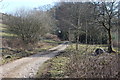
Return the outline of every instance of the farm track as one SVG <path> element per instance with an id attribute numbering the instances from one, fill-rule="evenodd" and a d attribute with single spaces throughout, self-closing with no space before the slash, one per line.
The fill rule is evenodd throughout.
<path id="1" fill-rule="evenodd" d="M 64 50 L 68 45 L 66 44 L 62 44 L 58 45 L 58 46 L 48 50 L 49 51 L 43 52 L 41 52 L 37 54 L 27 57 L 16 60 L 10 63 L 8 63 L 4 65 L 0 66 L 0 78 L 34 78 L 34 77 L 36 74 L 40 66 L 42 66 L 43 63 L 49 59 L 54 57 L 59 54 L 60 54 L 60 52 Z"/>

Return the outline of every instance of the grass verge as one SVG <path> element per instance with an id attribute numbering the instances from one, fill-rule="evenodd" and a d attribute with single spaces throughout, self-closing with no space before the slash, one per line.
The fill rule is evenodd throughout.
<path id="1" fill-rule="evenodd" d="M 52 44 L 46 43 L 42 41 L 43 42 L 38 43 L 37 47 L 33 49 L 29 50 L 25 50 L 16 48 L 4 48 L 0 49 L 2 50 L 2 60 L 0 64 L 1 65 L 8 63 L 17 59 L 24 58 L 22 57 L 27 57 L 31 55 L 33 55 L 40 52 L 47 51 L 49 49 L 54 47 L 58 45 L 59 44 L 53 43 Z"/>
<path id="2" fill-rule="evenodd" d="M 79 51 L 76 51 L 75 48 L 75 44 L 70 45 L 62 54 L 61 54 L 57 56 L 56 57 L 49 60 L 44 63 L 43 66 L 40 67 L 38 72 L 37 73 L 36 77 L 39 78 L 116 78 L 118 75 L 118 62 L 117 64 L 118 57 L 117 53 L 113 53 L 109 54 L 110 53 L 105 53 L 95 56 L 91 55 L 91 53 L 93 53 L 96 48 L 102 48 L 106 50 L 107 50 L 107 46 L 105 45 L 92 45 L 80 44 L 79 47 Z"/>
<path id="3" fill-rule="evenodd" d="M 54 78 L 60 78 L 65 77 L 65 75 L 67 71 L 66 72 L 67 68 L 67 64 L 69 63 L 69 57 L 68 57 L 64 55 L 66 52 L 62 52 L 61 54 L 47 61 L 40 67 L 38 72 L 37 73 L 35 77 L 38 78 L 51 78 L 49 77 Z"/>

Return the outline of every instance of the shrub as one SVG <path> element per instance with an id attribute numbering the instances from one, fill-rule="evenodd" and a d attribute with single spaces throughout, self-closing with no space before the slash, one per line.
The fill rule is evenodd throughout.
<path id="1" fill-rule="evenodd" d="M 53 21 L 52 20 L 48 12 L 38 11 L 26 10 L 22 9 L 17 11 L 13 14 L 11 15 L 9 15 L 7 16 L 4 22 L 7 26 L 8 24 L 8 31 L 9 31 L 17 35 L 19 38 L 20 39 L 25 43 L 23 44 L 34 44 L 38 42 L 41 36 L 47 32 L 51 29 L 51 25 L 49 24 Z"/>
<path id="2" fill-rule="evenodd" d="M 46 33 L 44 37 L 47 39 L 51 39 L 56 41 L 60 41 L 58 37 L 56 36 L 58 35 L 52 35 L 54 34 L 47 33 L 47 35 Z"/>
<path id="3" fill-rule="evenodd" d="M 118 72 L 118 65 L 117 61 L 118 59 L 117 55 L 109 54 L 102 54 L 98 56 L 82 55 L 79 54 L 81 53 L 77 53 L 73 54 L 73 53 L 74 52 L 70 53 L 74 55 L 71 55 L 70 60 L 70 62 L 67 67 L 68 67 L 68 75 L 70 78 L 74 78 L 72 77 L 77 78 L 116 78 L 116 76 Z"/>

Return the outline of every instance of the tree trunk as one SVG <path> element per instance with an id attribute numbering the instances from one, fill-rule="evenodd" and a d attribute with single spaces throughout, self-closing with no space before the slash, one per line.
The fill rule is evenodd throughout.
<path id="1" fill-rule="evenodd" d="M 79 41 L 78 35 L 77 37 L 76 48 L 77 52 L 78 51 Z"/>
<path id="2" fill-rule="evenodd" d="M 78 52 L 79 46 L 79 30 L 77 30 L 76 42 L 76 49 Z"/>
<path id="3" fill-rule="evenodd" d="M 87 28 L 87 20 L 86 22 L 86 42 L 85 42 L 87 45 L 87 35 L 88 37 L 87 31 L 88 33 Z"/>
<path id="4" fill-rule="evenodd" d="M 111 31 L 112 30 L 108 29 L 108 39 L 109 37 L 108 41 L 109 39 L 108 46 L 108 53 L 109 53 L 113 52 L 112 47 L 112 42 Z"/>

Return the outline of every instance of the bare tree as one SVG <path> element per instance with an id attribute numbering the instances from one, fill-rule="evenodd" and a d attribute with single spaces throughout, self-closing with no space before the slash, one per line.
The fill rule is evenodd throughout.
<path id="1" fill-rule="evenodd" d="M 109 40 L 108 45 L 108 51 L 109 53 L 114 52 L 112 48 L 112 39 L 111 32 L 112 28 L 114 25 L 114 19 L 116 18 L 118 11 L 117 5 L 116 2 L 99 2 L 101 3 L 97 3 L 96 9 L 97 13 L 97 21 L 105 28 L 108 33 L 108 42 Z"/>
<path id="2" fill-rule="evenodd" d="M 39 41 L 40 37 L 50 30 L 51 28 L 51 21 L 52 21 L 50 16 L 47 12 L 43 11 L 29 10 L 21 9 L 17 11 L 13 14 L 8 16 L 6 20 L 6 24 L 8 25 L 8 30 L 15 34 L 21 39 L 22 39 L 25 44 L 33 43 L 31 44 L 33 44 Z"/>
<path id="3" fill-rule="evenodd" d="M 79 42 L 80 38 L 79 40 L 80 37 L 79 37 L 81 33 L 86 32 L 81 28 L 85 26 L 85 23 L 87 27 L 88 25 L 87 26 L 88 22 L 92 22 L 89 20 L 92 19 L 93 12 L 93 8 L 91 7 L 95 6 L 91 4 L 93 3 L 85 2 L 87 3 L 77 2 L 63 2 L 57 7 L 56 12 L 56 19 L 60 21 L 61 25 L 60 23 L 60 27 L 64 27 L 64 30 L 67 30 L 69 33 L 70 31 L 69 30 L 70 30 L 75 31 L 76 46 L 76 50 L 78 50 L 78 46 Z M 68 27 L 69 29 L 68 31 Z"/>

